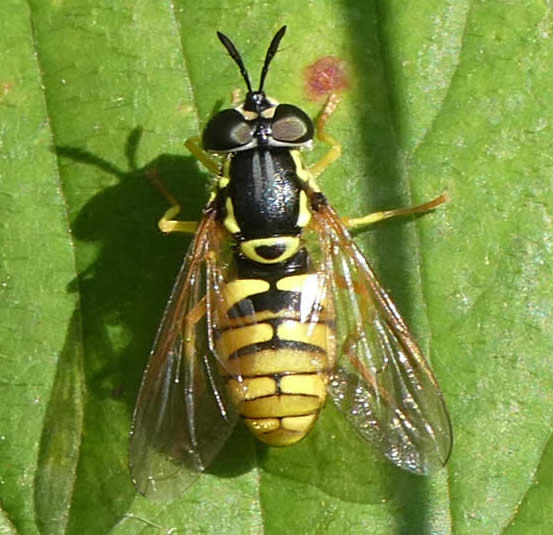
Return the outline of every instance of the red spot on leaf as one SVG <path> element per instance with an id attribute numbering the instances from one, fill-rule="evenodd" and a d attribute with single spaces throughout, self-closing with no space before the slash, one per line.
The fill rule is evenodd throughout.
<path id="1" fill-rule="evenodd" d="M 321 58 L 311 65 L 305 68 L 304 73 L 306 85 L 306 91 L 309 97 L 314 100 L 318 100 L 327 96 L 332 93 L 338 93 L 349 88 L 350 84 L 346 70 L 346 65 L 344 61 L 334 56 L 326 56 Z"/>

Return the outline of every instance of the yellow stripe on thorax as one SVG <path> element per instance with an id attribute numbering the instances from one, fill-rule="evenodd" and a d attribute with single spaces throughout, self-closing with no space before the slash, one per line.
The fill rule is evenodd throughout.
<path id="1" fill-rule="evenodd" d="M 290 153 L 293 159 L 295 166 L 295 170 L 297 175 L 303 182 L 308 184 L 311 189 L 316 192 L 320 192 L 320 189 L 316 181 L 309 171 L 305 168 L 299 150 L 291 150 Z"/>
<path id="2" fill-rule="evenodd" d="M 226 212 L 226 216 L 223 222 L 223 224 L 228 231 L 232 234 L 236 234 L 240 232 L 240 228 L 237 221 L 235 217 L 233 204 L 231 199 L 228 196 L 225 203 Z"/>
<path id="3" fill-rule="evenodd" d="M 305 228 L 311 219 L 311 212 L 309 208 L 307 196 L 306 192 L 302 190 L 299 195 L 299 207 L 298 217 L 296 225 L 301 228 Z"/>

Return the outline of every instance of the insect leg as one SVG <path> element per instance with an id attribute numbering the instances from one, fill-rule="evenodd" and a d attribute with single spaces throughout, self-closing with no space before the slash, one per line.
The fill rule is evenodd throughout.
<path id="1" fill-rule="evenodd" d="M 182 221 L 173 219 L 181 210 L 181 206 L 177 204 L 172 206 L 166 211 L 158 222 L 159 229 L 164 233 L 180 232 L 184 233 L 193 234 L 196 232 L 199 223 L 195 221 Z"/>
<path id="2" fill-rule="evenodd" d="M 219 173 L 220 166 L 219 162 L 211 157 L 210 154 L 203 150 L 200 137 L 196 136 L 186 139 L 185 145 L 195 158 L 196 158 L 205 166 L 207 170 L 216 175 Z"/>
<path id="3" fill-rule="evenodd" d="M 370 225 L 383 220 L 398 216 L 402 216 L 428 212 L 442 204 L 448 202 L 449 198 L 447 194 L 444 193 L 428 202 L 412 207 L 395 209 L 383 211 L 375 212 L 359 218 L 350 218 L 346 217 L 342 218 L 342 222 L 349 230 L 360 230 Z"/>
<path id="4" fill-rule="evenodd" d="M 178 202 L 172 194 L 167 189 L 159 177 L 156 168 L 151 168 L 146 170 L 146 175 L 151 184 L 167 199 L 171 206 L 163 215 L 158 222 L 158 227 L 163 233 L 180 232 L 194 234 L 199 224 L 195 221 L 181 221 L 173 219 L 180 212 L 181 208 Z"/>
<path id="5" fill-rule="evenodd" d="M 341 156 L 341 146 L 336 139 L 329 135 L 325 130 L 326 123 L 336 108 L 339 102 L 339 97 L 333 93 L 329 95 L 329 96 L 322 110 L 317 119 L 316 124 L 317 139 L 318 139 L 330 145 L 330 148 L 326 154 L 322 157 L 320 161 L 309 167 L 309 171 L 313 178 L 317 178 L 324 170 Z"/>

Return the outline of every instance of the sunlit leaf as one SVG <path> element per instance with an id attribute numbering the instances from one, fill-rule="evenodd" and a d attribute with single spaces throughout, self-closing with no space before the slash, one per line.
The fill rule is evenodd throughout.
<path id="1" fill-rule="evenodd" d="M 0 412 L 0 532 L 21 534 L 256 533 L 491 534 L 525 535 L 548 534 L 552 531 L 551 439 L 553 412 L 552 159 L 553 83 L 552 10 L 547 2 L 425 0 L 418 2 L 316 2 L 172 1 L 4 0 L 0 29 L 0 353 L 2 405 Z M 345 64 L 350 84 L 327 128 L 343 144 L 343 157 L 322 176 L 322 187 L 341 214 L 352 215 L 423 202 L 446 190 L 452 202 L 423 218 L 383 222 L 358 240 L 429 355 L 450 408 L 456 441 L 449 466 L 431 478 L 414 477 L 392 468 L 352 432 L 330 405 L 306 441 L 287 449 L 266 449 L 240 429 L 214 467 L 177 502 L 160 504 L 138 497 L 129 479 L 126 456 L 128 430 L 142 371 L 166 300 L 188 243 L 185 237 L 160 235 L 155 224 L 167 205 L 144 176 L 153 168 L 183 205 L 183 218 L 198 218 L 208 195 L 209 177 L 184 149 L 183 140 L 199 133 L 212 111 L 229 102 L 231 91 L 244 85 L 236 68 L 216 38 L 215 30 L 225 31 L 240 49 L 255 81 L 271 36 L 284 23 L 289 29 L 269 73 L 265 89 L 278 100 L 299 105 L 314 117 L 321 106 L 305 92 L 304 69 L 323 56 L 338 56 Z M 305 158 L 313 162 L 323 149 L 319 147 Z"/>

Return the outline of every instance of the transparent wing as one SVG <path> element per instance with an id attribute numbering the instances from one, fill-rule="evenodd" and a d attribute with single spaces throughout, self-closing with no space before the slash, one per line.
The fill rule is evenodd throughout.
<path id="1" fill-rule="evenodd" d="M 223 261 L 221 230 L 213 214 L 207 214 L 201 222 L 179 274 L 164 314 L 141 386 L 134 415 L 129 448 L 129 465 L 133 481 L 140 493 L 165 497 L 177 495 L 189 486 L 197 475 L 209 465 L 230 435 L 238 416 L 237 410 L 227 398 L 224 380 L 219 372 L 220 366 L 213 348 L 218 310 L 222 303 L 221 289 L 224 285 L 226 267 Z"/>
<path id="2" fill-rule="evenodd" d="M 379 283 L 364 257 L 331 207 L 325 202 L 312 214 L 320 240 L 323 269 L 330 273 L 335 298 L 336 318 L 337 365 L 329 383 L 329 393 L 335 404 L 364 438 L 372 442 L 395 464 L 405 470 L 423 474 L 446 463 L 450 453 L 452 441 L 450 421 L 441 392 L 429 366 L 390 298 Z"/>

